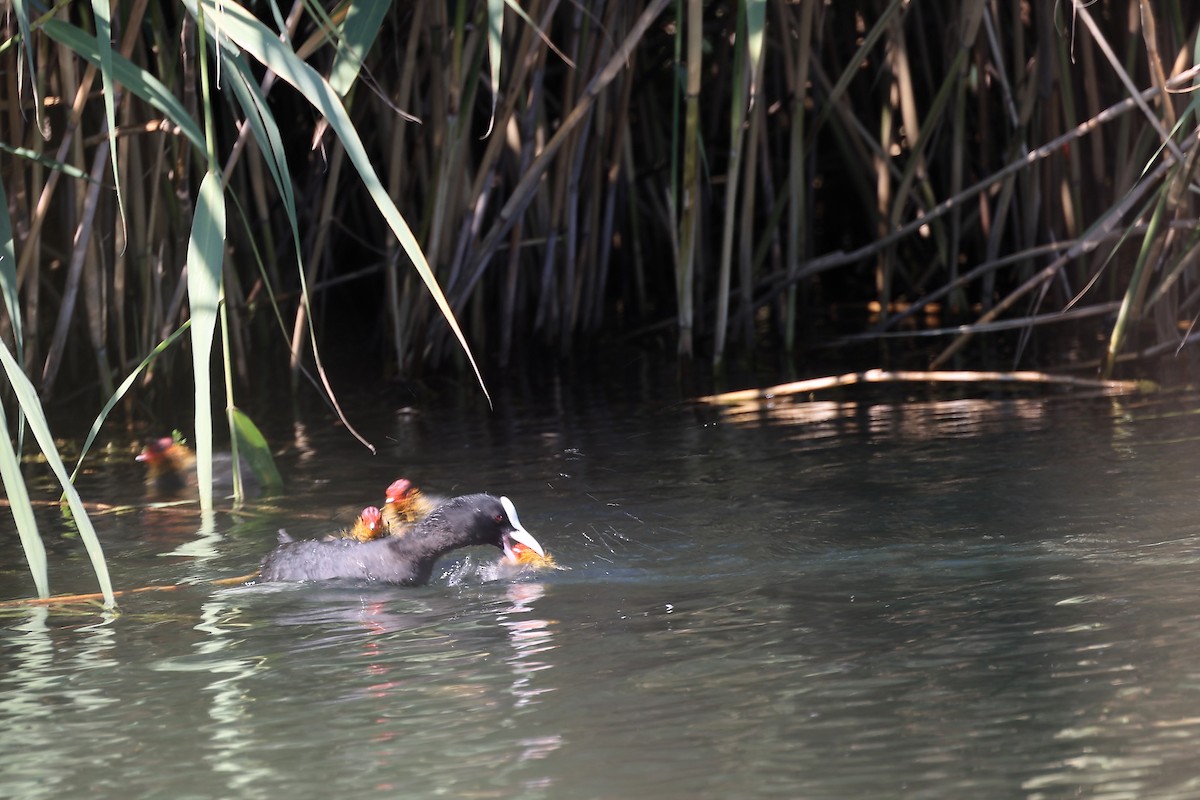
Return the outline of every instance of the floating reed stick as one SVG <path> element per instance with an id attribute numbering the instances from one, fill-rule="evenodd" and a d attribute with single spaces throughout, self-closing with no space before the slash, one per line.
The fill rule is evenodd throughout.
<path id="1" fill-rule="evenodd" d="M 864 371 L 797 381 L 764 388 L 733 391 L 697 398 L 698 402 L 716 405 L 735 404 L 750 401 L 768 401 L 776 398 L 864 383 L 924 382 L 929 383 L 974 383 L 983 382 L 1006 383 L 1048 384 L 1096 389 L 1115 394 L 1150 393 L 1159 389 L 1154 382 L 1142 380 L 1113 380 L 1091 379 L 1033 371 L 892 371 L 875 369 Z"/>

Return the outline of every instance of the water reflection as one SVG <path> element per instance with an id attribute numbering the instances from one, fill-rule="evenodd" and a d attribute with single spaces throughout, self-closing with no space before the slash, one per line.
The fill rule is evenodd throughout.
<path id="1" fill-rule="evenodd" d="M 508 631 L 514 655 L 507 660 L 513 670 L 514 678 L 511 691 L 515 698 L 514 708 L 518 709 L 535 702 L 542 694 L 554 691 L 554 687 L 537 686 L 534 681 L 538 673 L 554 666 L 541 655 L 555 649 L 553 625 L 550 621 L 531 616 L 534 610 L 533 605 L 545 595 L 545 587 L 535 583 L 510 585 L 507 590 L 507 597 L 511 604 L 496 615 L 499 624 Z M 537 757 L 545 757 L 547 742 L 555 741 L 557 737 L 548 737 L 535 750 Z"/>
<path id="2" fill-rule="evenodd" d="M 69 736 L 73 725 L 62 720 L 82 720 L 120 701 L 99 686 L 79 686 L 73 675 L 107 674 L 120 665 L 114 658 L 113 616 L 103 613 L 97 621 L 62 630 L 52 624 L 52 611 L 45 607 L 32 607 L 15 612 L 20 621 L 5 626 L 6 634 L 4 655 L 8 666 L 0 680 L 0 714 L 5 722 L 0 727 L 0 751 L 5 769 L 0 770 L 0 796 L 31 798 L 64 796 L 63 787 L 74 769 L 73 755 L 61 747 L 64 735 Z"/>
<path id="3" fill-rule="evenodd" d="M 241 610 L 218 598 L 202 604 L 201 621 L 195 629 L 208 635 L 194 646 L 199 658 L 194 663 L 195 668 L 210 675 L 211 679 L 201 690 L 209 697 L 208 714 L 213 723 L 203 728 L 210 734 L 204 758 L 211 765 L 215 773 L 228 776 L 227 786 L 235 795 L 244 795 L 248 789 L 273 777 L 277 773 L 274 768 L 261 762 L 255 755 L 256 743 L 252 733 L 250 700 L 247 690 L 250 679 L 266 668 L 264 659 L 237 657 L 237 634 L 243 633 L 246 624 L 240 621 Z"/>
<path id="4" fill-rule="evenodd" d="M 1038 430 L 1049 424 L 1048 400 L 1041 398 L 1009 398 L 1003 399 L 963 398 L 925 402 L 795 401 L 786 399 L 742 404 L 720 409 L 719 416 L 722 421 L 742 427 L 782 426 L 798 442 L 822 442 L 848 436 L 865 436 L 914 441 L 933 439 L 970 437 L 1005 430 Z"/>
<path id="5" fill-rule="evenodd" d="M 162 554 L 169 557 L 174 556 L 192 558 L 201 561 L 217 557 L 220 553 L 219 545 L 224 538 L 217 528 L 215 512 L 211 509 L 197 511 L 200 518 L 200 524 L 195 534 L 195 538 L 181 544 L 171 551 Z"/>
<path id="6" fill-rule="evenodd" d="M 513 676 L 510 691 L 514 699 L 511 725 L 519 725 L 519 719 L 558 687 L 548 683 L 547 670 L 552 670 L 555 665 L 548 655 L 555 650 L 555 622 L 534 616 L 536 603 L 546 596 L 546 586 L 536 583 L 518 583 L 506 587 L 507 606 L 497 610 L 496 619 L 508 633 L 513 655 L 506 659 Z M 524 736 L 517 739 L 513 760 L 509 768 L 550 758 L 566 744 L 562 733 L 550 731 L 534 736 Z M 538 772 L 531 776 L 523 775 L 520 779 L 523 790 L 540 794 L 558 783 L 552 772 Z"/>
<path id="7" fill-rule="evenodd" d="M 259 676 L 240 686 L 241 702 L 259 716 L 241 724 L 261 739 L 264 725 L 296 731 L 295 752 L 303 759 L 336 758 L 357 773 L 360 786 L 420 795 L 423 787 L 437 786 L 448 792 L 458 774 L 473 774 L 485 767 L 501 774 L 523 763 L 544 761 L 562 746 L 562 736 L 555 731 L 524 732 L 526 715 L 558 687 L 546 678 L 552 674 L 557 624 L 537 612 L 548 588 L 538 583 L 472 583 L 423 590 L 350 587 L 262 587 L 226 592 L 241 603 L 271 609 L 272 630 L 288 634 L 271 637 L 284 651 L 264 656 L 271 676 Z M 535 789 L 555 782 L 545 773 L 519 778 Z M 274 707 L 269 720 L 260 716 L 267 705 Z M 261 782 L 272 785 L 271 776 L 261 776 Z M 407 776 L 397 784 L 397 769 Z"/>
<path id="8" fill-rule="evenodd" d="M 223 577 L 252 570 L 282 523 L 301 536 L 319 535 L 337 505 L 417 464 L 431 488 L 502 488 L 516 497 L 525 521 L 567 570 L 528 574 L 494 571 L 494 551 L 447 560 L 429 587 L 302 585 L 188 589 L 129 600 L 120 616 L 85 627 L 69 613 L 34 610 L 5 618 L 0 684 L 0 794 L 64 797 L 99 791 L 134 796 L 270 797 L 307 795 L 525 797 L 837 797 L 1008 798 L 1200 796 L 1194 753 L 1200 741 L 1200 615 L 1193 600 L 1200 575 L 1200 537 L 1195 520 L 1198 415 L 1168 416 L 1169 409 L 1047 398 L 890 403 L 856 400 L 717 415 L 706 409 L 615 409 L 444 420 L 409 415 L 392 421 L 397 451 L 377 462 L 337 455 L 310 429 L 298 471 L 320 489 L 289 497 L 282 520 L 216 520 L 220 540 L 206 557 L 168 560 L 157 555 L 180 545 L 132 524 L 107 531 L 119 572 Z"/>

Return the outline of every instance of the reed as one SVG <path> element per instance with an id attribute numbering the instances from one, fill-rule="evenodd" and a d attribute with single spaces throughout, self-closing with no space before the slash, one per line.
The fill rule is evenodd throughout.
<path id="1" fill-rule="evenodd" d="M 388 374 L 410 375 L 460 364 L 478 379 L 475 352 L 503 365 L 547 351 L 565 356 L 615 337 L 668 338 L 684 357 L 732 358 L 920 336 L 930 366 L 990 359 L 996 337 L 1016 337 L 1014 366 L 1032 366 L 1038 344 L 1081 329 L 1107 342 L 1079 360 L 1108 374 L 1130 357 L 1151 357 L 1186 342 L 1200 310 L 1195 198 L 1199 8 L 1178 0 L 1045 3 L 764 0 L 597 2 L 462 0 L 446 3 L 295 2 L 285 7 L 210 0 L 59 3 L 43 14 L 21 1 L 0 22 L 3 207 L 0 211 L 0 335 L 40 404 L 87 395 L 107 414 L 215 378 L 232 427 L 250 375 L 277 368 L 338 402 L 323 361 L 323 320 L 348 312 L 376 321 Z M 6 421 L 18 457 L 28 416 L 9 379 Z M 195 443 L 207 450 L 213 421 L 197 392 Z M 334 286 L 362 287 L 352 304 L 332 302 Z"/>

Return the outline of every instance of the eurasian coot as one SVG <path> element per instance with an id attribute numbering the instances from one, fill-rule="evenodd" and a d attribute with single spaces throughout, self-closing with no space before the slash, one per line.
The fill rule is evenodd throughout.
<path id="1" fill-rule="evenodd" d="M 506 496 L 498 498 L 487 494 L 474 494 L 454 498 L 441 505 L 401 537 L 389 536 L 365 542 L 349 539 L 295 541 L 281 533 L 281 543 L 262 562 L 260 580 L 269 582 L 350 579 L 416 585 L 428 582 L 437 558 L 457 548 L 489 544 L 501 549 L 515 562 L 514 545 L 519 544 L 543 556 L 544 549 L 519 522 L 514 505 Z"/>

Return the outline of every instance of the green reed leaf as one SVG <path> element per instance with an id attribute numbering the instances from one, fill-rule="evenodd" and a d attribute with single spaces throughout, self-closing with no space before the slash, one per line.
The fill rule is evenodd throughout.
<path id="1" fill-rule="evenodd" d="M 113 53 L 111 39 L 110 5 L 108 0 L 91 0 L 96 30 L 97 51 L 99 59 L 99 66 L 103 87 L 103 98 L 109 143 L 111 167 L 119 216 L 123 223 L 125 219 L 125 208 L 118 164 L 117 129 L 115 113 L 115 102 L 116 86 L 113 68 Z"/>
<path id="2" fill-rule="evenodd" d="M 111 53 L 113 79 L 164 114 L 198 149 L 205 150 L 204 136 L 199 126 L 172 92 L 150 73 L 126 59 L 118 53 Z M 66 46 L 82 58 L 99 67 L 101 62 L 97 40 L 80 29 L 58 19 L 46 19 L 41 29 L 54 40 Z"/>
<path id="3" fill-rule="evenodd" d="M 223 261 L 226 220 L 224 198 L 220 174 L 210 170 L 204 177 L 198 194 L 187 254 L 187 284 L 191 320 L 193 371 L 195 382 L 195 450 L 197 458 L 197 480 L 202 510 L 209 510 L 213 508 L 211 374 L 210 368 L 211 352 L 221 295 L 220 279 Z"/>
<path id="4" fill-rule="evenodd" d="M 29 15 L 29 9 L 27 0 L 13 0 L 12 7 L 18 22 L 19 30 L 29 72 L 27 80 L 32 92 L 32 104 L 38 128 L 44 130 L 43 109 L 43 103 L 39 88 L 39 83 L 36 77 L 34 50 L 31 44 L 31 29 Z"/>
<path id="5" fill-rule="evenodd" d="M 764 41 L 766 0 L 744 0 L 746 30 L 748 53 L 748 62 L 751 73 L 750 80 L 750 101 L 752 104 L 757 93 L 757 75 L 762 56 Z"/>
<path id="6" fill-rule="evenodd" d="M 269 445 L 259 429 L 245 413 L 236 407 L 231 407 L 229 411 L 231 426 L 237 438 L 239 447 L 239 455 L 250 467 L 263 490 L 277 491 L 283 487 L 283 480 L 275 464 Z"/>
<path id="7" fill-rule="evenodd" d="M 14 393 L 27 419 L 27 423 L 55 475 L 62 486 L 74 520 L 105 598 L 105 605 L 110 607 L 115 605 L 111 584 L 100 542 L 81 499 L 74 487 L 60 457 L 35 388 L 25 375 L 6 345 L 0 344 L 0 359 Z M 0 453 L 0 468 L 4 469 L 5 486 L 10 498 L 25 492 L 24 481 L 10 481 L 11 463 L 5 468 L 1 464 L 8 458 Z M 38 587 L 43 597 L 48 591 L 48 584 Z M 30 551 L 25 540 L 26 534 L 22 532 L 22 542 L 28 555 Z M 45 570 L 44 555 L 41 569 Z M 41 546 L 40 538 L 35 549 Z M 39 579 L 35 571 L 35 583 Z M 27 494 L 24 503 L 28 505 Z M 35 563 L 31 560 L 31 570 Z"/>
<path id="8" fill-rule="evenodd" d="M 220 52 L 225 66 L 225 73 L 229 78 L 228 85 L 236 97 L 278 191 L 293 234 L 293 242 L 297 258 L 300 263 L 300 274 L 303 274 L 303 253 L 300 240 L 292 178 L 281 133 L 266 100 L 245 59 L 240 55 L 223 48 Z"/>
<path id="9" fill-rule="evenodd" d="M 377 37 L 391 4 L 374 0 L 353 0 L 350 4 L 342 26 L 340 42 L 329 76 L 329 84 L 339 96 L 345 96 L 357 78 L 366 57 Z"/>
<path id="10" fill-rule="evenodd" d="M 491 133 L 495 120 L 495 116 L 499 91 L 502 53 L 502 40 L 505 5 L 505 0 L 487 0 L 487 38 L 491 79 L 491 109 L 488 128 L 484 138 Z"/>
<path id="11" fill-rule="evenodd" d="M 13 331 L 16 352 L 21 353 L 24 347 L 23 342 L 22 318 L 18 291 L 18 284 L 16 268 L 17 264 L 13 235 L 6 194 L 2 183 L 0 183 L 0 293 L 3 297 Z"/>
<path id="12" fill-rule="evenodd" d="M 408 256 L 458 341 L 472 368 L 479 384 L 491 402 L 481 373 L 454 314 L 436 279 L 417 240 L 378 176 L 356 128 L 342 104 L 341 99 L 325 79 L 296 55 L 294 51 L 240 5 L 232 2 L 217 3 L 213 0 L 201 0 L 199 6 L 208 17 L 214 20 L 213 29 L 219 30 L 221 47 L 229 47 L 227 37 L 299 91 L 326 120 L 341 142 L 375 204 Z M 188 0 L 188 9 L 197 14 L 196 0 Z"/>
<path id="13" fill-rule="evenodd" d="M 45 548 L 38 531 L 36 521 L 20 467 L 19 458 L 8 435 L 7 417 L 0 403 L 0 424 L 4 429 L 0 439 L 0 479 L 2 479 L 9 505 L 35 586 L 39 597 L 46 597 L 49 593 L 47 562 Z M 7 350 L 6 345 L 0 344 L 0 348 Z"/>

